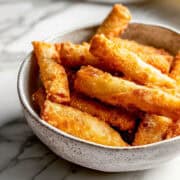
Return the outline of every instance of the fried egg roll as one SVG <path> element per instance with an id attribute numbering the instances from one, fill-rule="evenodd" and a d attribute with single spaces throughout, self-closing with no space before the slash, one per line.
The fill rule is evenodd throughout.
<path id="1" fill-rule="evenodd" d="M 146 114 L 145 116 L 140 123 L 140 124 L 137 131 L 135 135 L 135 138 L 133 144 L 135 146 L 148 144 L 160 141 L 165 139 L 166 137 L 169 126 L 172 124 L 172 120 L 169 118 L 163 116 L 159 116 L 151 114 Z"/>
<path id="2" fill-rule="evenodd" d="M 180 50 L 175 57 L 173 65 L 171 71 L 170 76 L 177 81 L 178 85 L 180 85 Z"/>
<path id="3" fill-rule="evenodd" d="M 170 75 L 173 78 L 177 81 L 178 87 L 180 86 L 180 52 L 179 50 L 176 56 L 175 55 L 174 61 Z M 178 120 L 171 125 L 168 131 L 167 135 L 167 139 L 170 138 L 178 136 L 180 136 L 180 117 Z"/>
<path id="4" fill-rule="evenodd" d="M 74 84 L 74 88 L 78 91 L 87 95 L 93 98 L 97 98 L 103 102 L 108 103 L 115 106 L 122 106 L 128 108 L 134 107 L 146 112 L 171 117 L 175 119 L 180 115 L 180 98 L 167 93 L 158 88 L 151 88 L 144 86 L 135 84 L 136 83 L 125 80 L 119 77 L 112 76 L 111 74 L 104 72 L 96 68 L 89 66 L 85 66 L 87 67 L 83 67 L 77 72 L 76 77 Z"/>
<path id="5" fill-rule="evenodd" d="M 92 55 L 89 51 L 89 49 L 90 45 L 88 43 L 78 44 L 74 44 L 70 42 L 64 42 L 66 43 L 62 43 L 61 48 L 60 55 L 62 62 L 63 65 L 67 67 L 76 68 L 81 66 L 82 65 L 88 65 L 99 66 L 100 61 L 99 60 L 99 59 Z"/>
<path id="6" fill-rule="evenodd" d="M 40 113 L 43 111 L 44 107 L 44 103 L 46 99 L 46 94 L 44 88 L 40 87 L 42 88 L 39 88 L 34 94 L 33 92 L 32 99 L 33 103 L 34 102 L 38 109 L 39 108 L 40 109 Z"/>
<path id="7" fill-rule="evenodd" d="M 117 108 L 105 105 L 95 100 L 84 96 L 77 93 L 72 93 L 71 96 L 70 106 L 71 106 L 80 110 L 84 112 L 86 112 L 106 122 L 112 126 L 117 128 L 122 131 L 126 131 L 134 129 L 136 124 L 136 116 L 130 113 L 124 109 L 122 108 Z"/>
<path id="8" fill-rule="evenodd" d="M 145 62 L 155 67 L 161 71 L 163 73 L 169 73 L 170 68 L 173 60 L 173 56 L 171 55 L 163 49 L 158 49 L 154 47 L 149 46 L 141 44 L 137 42 L 130 40 L 123 39 L 119 38 L 115 38 L 111 39 L 121 48 L 124 48 L 135 53 Z"/>
<path id="9" fill-rule="evenodd" d="M 157 69 L 141 60 L 139 56 L 132 52 L 124 48 L 119 47 L 118 44 L 117 44 L 112 41 L 108 39 L 103 35 L 95 35 L 91 42 L 90 52 L 95 56 L 99 58 L 107 66 L 108 66 L 118 72 L 123 72 L 127 78 L 131 79 L 141 84 L 146 85 L 150 87 L 155 86 L 163 86 L 167 88 L 175 88 L 176 86 L 176 81 L 164 74 L 163 74 Z"/>
<path id="10" fill-rule="evenodd" d="M 129 10 L 124 6 L 120 4 L 115 4 L 112 9 L 110 13 L 106 18 L 104 21 L 97 30 L 96 34 L 103 34 L 108 37 L 117 37 L 121 35 L 127 27 L 131 19 L 131 15 Z"/>
<path id="11" fill-rule="evenodd" d="M 76 68 L 80 67 L 82 65 L 91 65 L 97 67 L 101 67 L 105 66 L 103 65 L 100 59 L 94 56 L 89 52 L 89 47 L 91 46 L 87 43 L 79 44 L 74 44 L 70 42 L 66 42 L 62 44 L 60 52 L 60 58 L 62 62 L 63 65 L 67 67 Z M 113 41 L 117 42 L 119 46 L 135 53 L 144 61 L 149 64 L 150 64 L 160 70 L 164 73 L 169 73 L 169 71 L 171 63 L 172 56 L 170 55 L 163 55 L 161 52 L 164 50 L 159 50 L 152 47 L 139 44 L 134 41 L 131 41 L 118 38 L 114 38 Z M 105 68 L 108 70 L 108 67 Z"/>
<path id="12" fill-rule="evenodd" d="M 42 114 L 42 119 L 43 119 L 53 126 L 67 133 L 86 140 L 94 142 L 100 144 L 112 146 L 127 146 L 127 145 L 123 140 L 119 134 L 108 125 L 108 124 L 101 120 L 77 109 L 67 106 L 61 104 L 57 104 L 52 102 L 48 100 L 46 100 L 44 106 L 44 110 Z"/>
<path id="13" fill-rule="evenodd" d="M 55 61 L 59 59 L 59 55 L 56 50 L 55 45 L 43 42 L 33 42 L 34 50 L 36 56 L 40 71 L 40 77 L 43 84 L 45 88 L 48 100 L 49 99 L 50 99 L 55 102 L 62 103 L 67 103 L 70 101 L 70 97 L 68 83 L 67 76 L 63 66 L 62 66 Z"/>
<path id="14" fill-rule="evenodd" d="M 173 137 L 180 136 L 180 119 L 175 122 L 173 122 L 173 123 L 168 130 L 167 135 L 166 139 L 167 138 L 168 139 Z"/>

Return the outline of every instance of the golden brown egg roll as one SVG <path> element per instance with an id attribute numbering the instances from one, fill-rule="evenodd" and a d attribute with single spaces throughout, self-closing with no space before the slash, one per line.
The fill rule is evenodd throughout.
<path id="1" fill-rule="evenodd" d="M 67 76 L 63 66 L 62 66 L 55 61 L 59 59 L 59 55 L 56 50 L 55 45 L 43 42 L 33 42 L 34 51 L 36 56 L 37 60 L 40 70 L 40 77 L 43 84 L 45 88 L 47 96 L 47 98 L 59 103 L 68 103 L 70 100 L 69 90 Z"/>
<path id="2" fill-rule="evenodd" d="M 173 137 L 180 136 L 180 119 L 176 120 L 178 121 L 172 123 L 172 124 L 169 128 L 167 133 L 167 137 L 166 138 L 168 139 Z"/>
<path id="3" fill-rule="evenodd" d="M 43 87 L 40 87 L 37 91 L 33 93 L 32 97 L 32 101 L 34 102 L 38 109 L 39 107 L 40 110 L 40 114 L 44 109 L 44 103 L 46 99 L 46 95 L 45 91 Z"/>
<path id="4" fill-rule="evenodd" d="M 120 4 L 115 4 L 112 9 L 109 15 L 108 15 L 104 21 L 97 30 L 96 34 L 103 34 L 108 37 L 117 37 L 121 35 L 127 27 L 131 19 L 131 15 L 129 9 L 124 6 Z"/>
<path id="5" fill-rule="evenodd" d="M 171 71 L 170 76 L 176 80 L 178 85 L 178 89 L 180 86 L 180 51 L 178 51 L 178 52 L 174 59 L 173 65 Z M 173 122 L 173 123 L 168 130 L 167 137 L 167 139 L 170 138 L 178 136 L 180 136 L 180 118 L 175 122 Z"/>
<path id="6" fill-rule="evenodd" d="M 174 60 L 171 71 L 170 76 L 177 81 L 179 87 L 180 83 L 180 50 L 175 57 Z"/>
<path id="7" fill-rule="evenodd" d="M 131 130 L 135 128 L 136 122 L 137 117 L 131 113 L 122 108 L 117 108 L 109 106 L 106 105 L 95 100 L 84 96 L 77 93 L 71 93 L 71 97 L 70 106 L 71 106 L 80 110 L 84 112 L 86 112 L 106 122 L 112 126 L 117 128 L 122 131 L 126 131 Z"/>
<path id="8" fill-rule="evenodd" d="M 77 68 L 83 65 L 90 65 L 111 71 L 109 67 L 104 67 L 104 65 L 101 60 L 90 53 L 89 50 L 90 45 L 88 43 L 78 44 L 74 44 L 70 42 L 64 42 L 66 43 L 62 43 L 62 46 L 60 51 L 60 55 L 62 63 L 64 66 L 73 68 Z M 172 56 L 170 55 L 165 55 L 161 53 L 163 50 L 153 48 L 153 47 L 142 45 L 134 41 L 131 41 L 118 38 L 114 38 L 113 41 L 117 42 L 120 47 L 127 49 L 135 53 L 144 61 L 149 64 L 150 64 L 160 70 L 164 73 L 169 73 L 169 68 L 170 70 L 171 63 L 170 58 L 172 61 Z"/>
<path id="9" fill-rule="evenodd" d="M 105 65 L 108 66 L 118 72 L 123 72 L 127 78 L 131 79 L 141 84 L 142 84 L 146 85 L 150 87 L 155 86 L 163 86 L 169 88 L 175 88 L 176 86 L 176 81 L 164 74 L 163 74 L 157 69 L 141 60 L 139 56 L 132 52 L 124 48 L 121 48 L 112 41 L 108 39 L 103 35 L 95 35 L 91 42 L 90 52 L 95 56 L 102 60 Z"/>
<path id="10" fill-rule="evenodd" d="M 124 48 L 135 53 L 145 62 L 149 64 L 150 64 L 158 69 L 163 73 L 164 73 L 168 74 L 173 60 L 173 56 L 171 55 L 163 49 L 158 49 L 154 47 L 141 44 L 137 42 L 130 40 L 118 38 L 114 38 L 112 39 L 120 48 Z"/>
<path id="11" fill-rule="evenodd" d="M 74 88 L 78 91 L 87 95 L 93 98 L 97 98 L 103 102 L 108 103 L 115 106 L 122 106 L 126 108 L 133 107 L 138 108 L 143 111 L 150 113 L 153 113 L 158 115 L 162 115 L 176 119 L 180 114 L 180 98 L 167 93 L 158 88 L 151 88 L 144 86 L 135 84 L 136 83 L 125 80 L 119 77 L 112 76 L 111 74 L 104 72 L 96 68 L 89 66 L 85 66 L 87 67 L 83 67 L 77 72 L 76 77 L 74 84 Z"/>
<path id="12" fill-rule="evenodd" d="M 128 146 L 123 140 L 119 134 L 108 125 L 108 124 L 101 120 L 77 109 L 67 106 L 61 104 L 57 104 L 52 102 L 48 100 L 46 100 L 44 106 L 44 110 L 42 114 L 42 118 L 50 124 L 59 129 L 66 132 L 67 133 L 86 140 L 94 142 L 100 144 L 112 146 Z"/>
<path id="13" fill-rule="evenodd" d="M 90 45 L 88 43 L 78 44 L 74 44 L 70 42 L 64 42 L 66 43 L 62 43 L 60 54 L 61 60 L 62 60 L 62 64 L 67 67 L 76 68 L 81 66 L 82 65 L 89 65 L 98 66 L 100 62 L 98 59 L 99 58 L 94 57 L 89 51 L 89 49 Z"/>
<path id="14" fill-rule="evenodd" d="M 151 114 L 146 114 L 145 116 L 140 123 L 140 124 L 137 131 L 135 135 L 135 138 L 133 144 L 135 146 L 148 144 L 160 141 L 165 139 L 166 137 L 169 126 L 172 124 L 172 120 L 169 118 L 163 116 L 159 116 Z"/>

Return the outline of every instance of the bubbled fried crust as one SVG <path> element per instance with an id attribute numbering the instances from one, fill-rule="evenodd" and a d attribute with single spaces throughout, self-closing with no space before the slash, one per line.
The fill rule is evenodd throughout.
<path id="1" fill-rule="evenodd" d="M 66 132 L 67 133 L 86 140 L 105 145 L 114 146 L 127 146 L 127 145 L 122 139 L 118 133 L 109 126 L 109 125 L 102 121 L 84 112 L 82 112 L 74 108 L 70 107 L 60 104 L 53 103 L 47 100 L 46 102 L 45 100 L 44 110 L 42 114 L 42 119 L 43 119 L 53 126 L 57 128 Z"/>
<path id="2" fill-rule="evenodd" d="M 127 49 L 135 53 L 144 61 L 149 64 L 150 64 L 160 70 L 161 70 L 161 72 L 168 74 L 171 66 L 171 64 L 173 60 L 173 56 L 171 55 L 163 49 L 158 49 L 154 47 L 141 44 L 137 42 L 130 40 L 123 39 L 119 38 L 112 38 L 113 42 L 115 42 L 119 47 Z"/>
<path id="3" fill-rule="evenodd" d="M 167 133 L 167 137 L 166 138 L 168 139 L 173 137 L 180 136 L 180 119 L 178 120 L 172 124 L 169 128 Z"/>
<path id="4" fill-rule="evenodd" d="M 62 43 L 61 48 L 60 55 L 62 62 L 63 65 L 67 67 L 71 67 L 75 68 L 76 67 L 80 67 L 82 65 L 92 65 L 97 66 L 95 65 L 99 64 L 99 60 L 95 57 L 89 52 L 89 46 L 91 46 L 87 43 L 79 44 L 74 44 L 70 42 L 64 42 L 66 43 Z"/>
<path id="5" fill-rule="evenodd" d="M 34 94 L 33 92 L 32 99 L 36 106 L 40 108 L 40 110 L 41 114 L 44 108 L 44 103 L 46 99 L 46 95 L 45 91 L 43 87 L 39 88 Z"/>
<path id="6" fill-rule="evenodd" d="M 89 98 L 81 95 L 77 93 L 72 93 L 71 95 L 71 99 L 70 104 L 71 106 L 80 110 L 84 112 L 86 112 L 106 122 L 112 126 L 117 128 L 120 130 L 125 131 L 132 130 L 135 128 L 136 122 L 137 117 L 134 115 L 126 111 L 125 109 L 121 108 L 115 108 L 107 106 L 102 103 L 99 102 L 94 99 Z"/>
<path id="7" fill-rule="evenodd" d="M 162 87 L 163 86 L 169 88 L 175 88 L 176 86 L 176 81 L 164 74 L 163 74 L 157 69 L 141 60 L 139 56 L 132 52 L 124 48 L 120 48 L 117 44 L 112 41 L 108 39 L 103 35 L 95 35 L 91 42 L 90 51 L 94 56 L 95 56 L 102 60 L 104 64 L 112 69 L 117 72 L 123 72 L 127 78 L 131 79 L 141 84 L 149 86 L 149 87 L 158 86 Z"/>
<path id="8" fill-rule="evenodd" d="M 87 95 L 93 98 L 96 98 L 106 103 L 117 106 L 122 106 L 126 108 L 134 107 L 146 112 L 171 117 L 176 120 L 180 115 L 180 99 L 157 88 L 149 88 L 144 86 L 138 85 L 132 82 L 111 75 L 91 66 L 83 67 L 77 72 L 76 78 L 74 84 L 74 88 L 78 91 Z"/>
<path id="9" fill-rule="evenodd" d="M 151 65 L 157 68 L 162 72 L 167 74 L 169 71 L 173 57 L 169 54 L 166 51 L 166 54 L 162 54 L 162 50 L 163 52 L 164 50 L 153 48 L 155 47 L 146 46 L 138 43 L 134 41 L 126 40 L 118 38 L 113 38 L 112 40 L 120 47 L 127 49 L 137 54 L 142 60 Z M 74 44 L 70 42 L 64 42 L 66 43 L 62 43 L 61 47 L 57 48 L 59 53 L 60 53 L 62 64 L 67 67 L 73 68 L 77 68 L 81 66 L 82 65 L 92 65 L 96 67 L 100 67 L 104 69 L 110 70 L 107 66 L 106 68 L 100 63 L 102 63 L 98 58 L 94 56 L 89 52 L 89 47 L 91 46 L 87 43 L 79 44 Z M 57 44 L 56 47 L 59 45 L 59 46 L 61 45 Z"/>
<path id="10" fill-rule="evenodd" d="M 170 75 L 170 76 L 176 80 L 179 86 L 180 86 L 180 50 L 175 57 L 174 60 L 174 61 Z"/>
<path id="11" fill-rule="evenodd" d="M 115 4 L 113 7 L 112 11 L 110 13 L 106 18 L 99 28 L 98 28 L 96 33 L 99 34 L 103 34 L 108 37 L 117 37 L 121 35 L 127 27 L 131 19 L 131 15 L 128 9 L 124 6 L 120 4 Z"/>
<path id="12" fill-rule="evenodd" d="M 172 123 L 172 120 L 169 118 L 163 116 L 159 116 L 151 114 L 146 114 L 146 115 L 142 120 L 135 135 L 135 138 L 133 144 L 135 146 L 148 144 L 156 142 L 158 142 L 165 139 L 167 134 L 168 130 Z"/>
<path id="13" fill-rule="evenodd" d="M 35 53 L 38 63 L 40 70 L 40 77 L 43 84 L 45 88 L 47 96 L 47 98 L 52 100 L 53 101 L 61 103 L 68 103 L 70 100 L 69 90 L 67 76 L 63 66 L 62 66 L 56 62 L 57 58 L 59 58 L 58 54 L 55 47 L 53 46 L 52 48 L 51 44 L 40 42 L 34 42 L 33 44 Z"/>
<path id="14" fill-rule="evenodd" d="M 34 48 L 35 54 L 37 58 L 38 62 L 40 58 L 41 59 L 52 59 L 58 62 L 60 61 L 60 57 L 58 51 L 56 49 L 56 45 L 54 44 L 44 42 L 34 41 L 33 40 L 32 44 Z"/>

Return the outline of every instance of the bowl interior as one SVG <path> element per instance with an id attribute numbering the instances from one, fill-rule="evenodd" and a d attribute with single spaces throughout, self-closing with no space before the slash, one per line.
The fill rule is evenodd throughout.
<path id="1" fill-rule="evenodd" d="M 160 48 L 164 48 L 165 49 L 174 55 L 180 48 L 180 34 L 177 32 L 158 26 L 141 24 L 137 23 L 131 23 L 125 33 L 124 33 L 122 38 L 128 39 L 130 40 L 134 40 L 143 44 L 145 44 Z M 33 53 L 30 53 L 26 58 L 20 69 L 18 80 L 18 88 L 19 96 L 21 101 L 24 106 L 29 105 L 27 106 L 31 108 L 31 112 L 33 112 L 34 111 L 32 103 L 32 97 L 31 99 L 32 93 L 36 90 L 39 83 L 39 78 L 37 65 L 35 60 L 34 57 Z M 93 26 L 93 27 L 84 28 L 70 32 L 71 33 L 66 33 L 63 35 L 58 35 L 52 38 L 47 40 L 49 42 L 54 42 L 71 41 L 75 43 L 80 43 L 80 42 L 89 40 L 92 37 L 96 30 L 97 26 Z M 28 109 L 30 108 L 24 107 Z"/>

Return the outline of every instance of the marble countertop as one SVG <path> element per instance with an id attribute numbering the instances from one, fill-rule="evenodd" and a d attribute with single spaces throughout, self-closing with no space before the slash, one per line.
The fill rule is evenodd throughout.
<path id="1" fill-rule="evenodd" d="M 39 141 L 28 126 L 21 111 L 20 105 L 17 97 L 16 84 L 17 74 L 19 66 L 22 61 L 24 56 L 29 50 L 31 46 L 30 42 L 33 40 L 40 40 L 57 33 L 61 33 L 72 28 L 76 28 L 100 22 L 105 16 L 112 6 L 107 4 L 90 3 L 86 1 L 76 1 L 71 0 L 67 1 L 49 0 L 40 1 L 32 0 L 22 1 L 24 0 L 0 0 L 0 88 L 0 146 L 0 180 L 47 180 L 51 179 L 56 180 L 88 179 L 109 180 L 121 179 L 126 180 L 145 180 L 160 179 L 167 180 L 171 179 L 176 180 L 180 180 L 180 156 L 164 165 L 158 168 L 144 171 L 121 173 L 104 173 L 91 170 L 72 164 L 58 157 Z M 154 0 L 147 1 L 143 3 L 127 4 L 133 15 L 133 21 L 138 21 L 156 24 L 164 24 L 180 30 L 180 0 Z"/>

